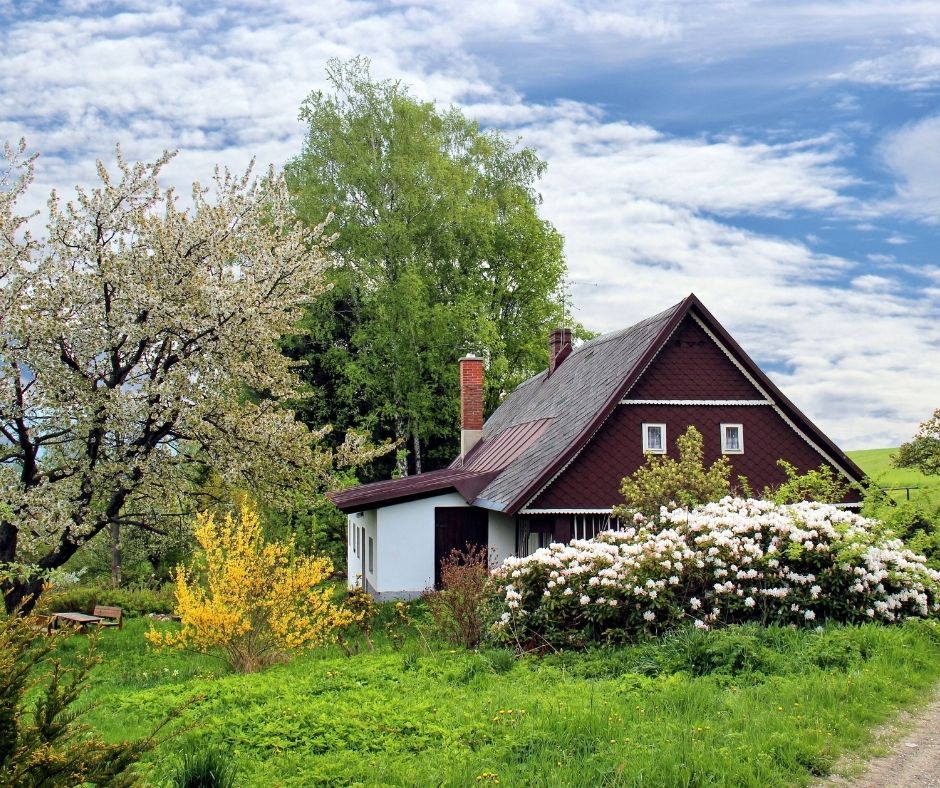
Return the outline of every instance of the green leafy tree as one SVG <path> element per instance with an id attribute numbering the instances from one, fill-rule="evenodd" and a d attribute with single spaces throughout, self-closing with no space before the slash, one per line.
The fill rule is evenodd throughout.
<path id="1" fill-rule="evenodd" d="M 922 423 L 912 440 L 901 445 L 893 460 L 896 467 L 903 468 L 916 468 L 926 475 L 940 475 L 940 409 L 936 409 L 930 419 Z"/>
<path id="2" fill-rule="evenodd" d="M 656 519 L 662 506 L 691 508 L 712 501 L 719 500 L 731 492 L 730 480 L 731 465 L 724 456 L 707 468 L 704 463 L 703 436 L 694 426 L 690 426 L 676 441 L 679 457 L 674 459 L 664 455 L 648 454 L 644 465 L 622 481 L 621 492 L 626 502 L 613 508 L 613 515 L 626 522 L 632 521 L 638 513 L 645 519 Z"/>
<path id="3" fill-rule="evenodd" d="M 783 459 L 779 459 L 776 464 L 783 469 L 787 480 L 775 489 L 765 488 L 762 497 L 780 504 L 790 504 L 805 501 L 813 501 L 825 503 L 837 503 L 843 501 L 849 490 L 849 485 L 839 478 L 830 466 L 823 464 L 802 474 L 794 465 Z"/>
<path id="4" fill-rule="evenodd" d="M 458 442 L 457 358 L 470 351 L 487 357 L 487 410 L 492 410 L 506 392 L 547 363 L 547 333 L 565 318 L 558 294 L 566 271 L 559 232 L 537 214 L 540 198 L 534 186 L 546 167 L 530 148 L 521 148 L 497 132 L 485 131 L 455 108 L 442 111 L 432 103 L 417 101 L 399 81 L 373 81 L 366 58 L 330 62 L 327 72 L 332 92 L 314 92 L 304 102 L 299 116 L 309 125 L 303 152 L 286 169 L 299 215 L 312 227 L 331 211 L 337 264 L 328 275 L 332 286 L 309 307 L 297 335 L 285 341 L 287 355 L 308 361 L 306 376 L 316 392 L 300 409 L 311 424 L 332 423 L 337 437 L 353 426 L 367 429 L 377 438 L 393 437 L 400 442 L 398 473 L 441 465 L 452 457 Z"/>

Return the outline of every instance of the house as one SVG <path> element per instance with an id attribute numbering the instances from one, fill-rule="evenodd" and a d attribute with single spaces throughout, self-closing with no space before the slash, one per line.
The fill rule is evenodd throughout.
<path id="1" fill-rule="evenodd" d="M 520 385 L 483 423 L 483 360 L 470 355 L 460 360 L 461 410 L 461 453 L 447 469 L 360 486 L 331 494 L 333 502 L 348 515 L 348 561 L 350 584 L 361 583 L 379 599 L 415 597 L 438 581 L 440 560 L 453 548 L 472 543 L 489 546 L 491 561 L 529 553 L 551 542 L 591 537 L 608 526 L 611 508 L 620 500 L 620 481 L 644 463 L 646 453 L 675 454 L 675 439 L 691 424 L 703 434 L 706 463 L 727 455 L 735 475 L 745 475 L 755 490 L 781 483 L 785 476 L 776 461 L 783 457 L 803 472 L 825 463 L 849 482 L 862 481 L 863 472 L 785 397 L 693 294 L 679 304 L 621 331 L 603 335 L 574 348 L 567 328 L 551 332 L 549 368 Z M 842 504 L 858 506 L 859 496 L 853 491 Z"/>

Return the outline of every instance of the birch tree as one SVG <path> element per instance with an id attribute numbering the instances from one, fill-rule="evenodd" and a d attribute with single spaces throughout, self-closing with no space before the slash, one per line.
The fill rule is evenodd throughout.
<path id="1" fill-rule="evenodd" d="M 487 358 L 486 408 L 491 412 L 507 392 L 548 363 L 547 333 L 565 320 L 559 293 L 566 271 L 560 233 L 537 213 L 541 199 L 536 187 L 547 165 L 530 149 L 495 131 L 486 131 L 456 108 L 445 110 L 414 98 L 402 82 L 373 80 L 367 58 L 330 61 L 326 72 L 332 91 L 311 93 L 302 106 L 299 117 L 309 125 L 303 151 L 286 169 L 300 217 L 314 224 L 331 210 L 342 264 L 329 273 L 334 286 L 308 313 L 304 333 L 287 351 L 297 356 L 315 355 L 305 373 L 322 396 L 309 402 L 307 412 L 318 418 L 359 425 L 400 442 L 399 475 L 447 465 L 459 445 L 457 359 L 470 350 Z"/>
<path id="2" fill-rule="evenodd" d="M 154 528 L 196 470 L 211 467 L 230 483 L 251 489 L 262 501 L 275 499 L 287 490 L 322 490 L 336 464 L 359 459 L 362 446 L 351 440 L 330 451 L 319 442 L 326 430 L 309 430 L 283 403 L 297 393 L 297 380 L 276 342 L 296 321 L 298 307 L 321 291 L 328 262 L 322 229 L 295 222 L 284 180 L 272 170 L 260 179 L 217 170 L 210 190 L 194 183 L 189 208 L 181 208 L 173 191 L 161 189 L 157 176 L 172 156 L 166 153 L 153 163 L 127 163 L 118 151 L 115 175 L 98 162 L 99 185 L 64 203 L 54 192 L 48 202 L 48 223 L 40 238 L 27 232 L 27 218 L 16 213 L 16 203 L 32 181 L 34 162 L 23 145 L 7 148 L 0 189 L 0 563 L 31 567 L 18 575 L 8 571 L 1 585 L 9 611 L 41 589 L 41 572 L 57 568 L 102 531 L 131 527 Z"/>

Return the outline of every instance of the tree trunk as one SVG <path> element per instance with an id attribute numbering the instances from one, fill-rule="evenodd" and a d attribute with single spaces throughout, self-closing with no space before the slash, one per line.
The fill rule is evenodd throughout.
<path id="1" fill-rule="evenodd" d="M 120 537 L 120 523 L 114 519 L 110 524 L 111 558 L 111 579 L 113 588 L 119 588 L 121 583 L 122 565 L 122 557 Z"/>
<path id="2" fill-rule="evenodd" d="M 42 578 L 31 578 L 25 581 L 16 580 L 2 585 L 5 606 L 7 614 L 11 614 L 19 607 L 21 613 L 29 613 L 35 605 L 43 588 L 44 582 Z"/>
<path id="3" fill-rule="evenodd" d="M 414 433 L 413 440 L 414 451 L 415 473 L 418 474 L 422 473 L 422 457 L 421 452 L 420 439 L 418 435 Z"/>
<path id="4" fill-rule="evenodd" d="M 396 460 L 395 477 L 399 478 L 408 476 L 408 455 L 406 439 L 403 422 L 401 417 L 395 417 L 395 428 L 396 438 L 400 442 L 400 446 L 396 454 Z"/>

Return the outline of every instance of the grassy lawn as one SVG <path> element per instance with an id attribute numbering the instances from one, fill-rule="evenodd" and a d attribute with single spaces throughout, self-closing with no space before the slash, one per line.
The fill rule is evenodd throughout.
<path id="1" fill-rule="evenodd" d="M 186 739 L 215 744 L 237 762 L 240 786 L 385 785 L 633 786 L 785 786 L 803 784 L 828 770 L 840 752 L 866 744 L 870 729 L 900 707 L 923 699 L 940 674 L 940 628 L 917 621 L 898 627 L 827 628 L 822 632 L 750 627 L 707 633 L 681 632 L 658 643 L 518 660 L 506 651 L 456 651 L 412 635 L 401 652 L 380 640 L 375 650 L 348 659 L 333 647 L 308 653 L 288 663 L 251 676 L 230 674 L 213 659 L 179 652 L 153 652 L 145 643 L 146 620 L 131 619 L 123 631 L 103 631 L 98 647 L 104 661 L 95 668 L 87 699 L 97 704 L 86 720 L 111 740 L 144 734 L 171 708 L 188 701 L 179 733 L 153 754 L 145 772 L 149 784 L 162 785 Z M 76 635 L 58 647 L 66 661 L 88 641 Z"/>
<path id="2" fill-rule="evenodd" d="M 940 505 L 940 476 L 926 476 L 916 469 L 898 469 L 891 466 L 891 457 L 897 450 L 892 448 L 885 449 L 872 449 L 847 452 L 848 456 L 858 464 L 868 475 L 882 486 L 895 488 L 910 487 L 919 488 L 910 490 L 911 500 L 924 499 L 932 505 Z M 906 498 L 906 490 L 896 489 L 890 492 L 900 502 Z"/>

